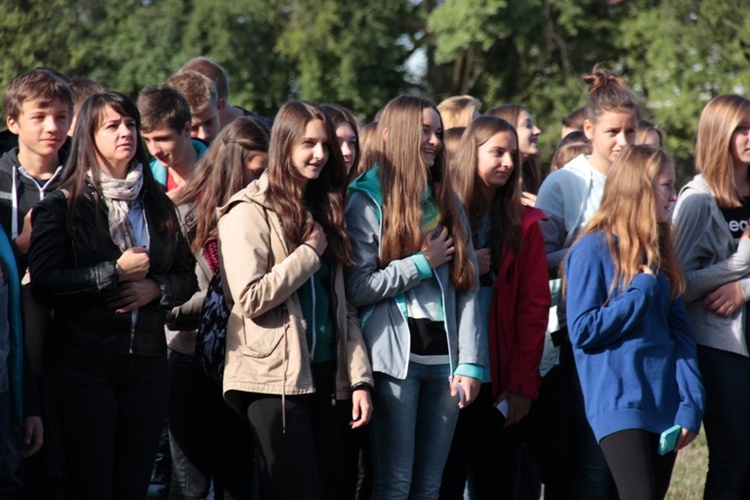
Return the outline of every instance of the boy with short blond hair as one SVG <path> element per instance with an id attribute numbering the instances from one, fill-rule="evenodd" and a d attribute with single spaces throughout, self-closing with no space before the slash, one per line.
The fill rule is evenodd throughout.
<path id="1" fill-rule="evenodd" d="M 189 104 L 191 115 L 191 136 L 208 144 L 217 136 L 221 128 L 218 105 L 218 92 L 215 84 L 205 76 L 195 71 L 186 71 L 175 74 L 169 79 L 167 84 L 182 94 Z"/>

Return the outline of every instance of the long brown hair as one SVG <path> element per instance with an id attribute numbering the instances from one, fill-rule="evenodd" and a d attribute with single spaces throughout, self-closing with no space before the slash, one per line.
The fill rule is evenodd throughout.
<path id="1" fill-rule="evenodd" d="M 521 187 L 518 181 L 520 176 L 520 153 L 517 149 L 513 155 L 513 170 L 505 185 L 495 190 L 494 196 L 488 205 L 481 193 L 477 170 L 478 164 L 478 149 L 494 136 L 503 132 L 510 133 L 518 144 L 515 128 L 505 120 L 489 116 L 482 116 L 473 121 L 467 128 L 462 137 L 458 155 L 451 165 L 450 173 L 454 189 L 463 203 L 470 222 L 472 234 L 475 239 L 480 228 L 482 217 L 488 213 L 490 218 L 489 246 L 491 250 L 493 264 L 498 266 L 506 250 L 518 254 L 521 244 Z"/>
<path id="2" fill-rule="evenodd" d="M 217 238 L 218 233 L 216 209 L 228 202 L 231 197 L 245 186 L 244 177 L 247 163 L 259 154 L 268 153 L 270 131 L 263 122 L 251 117 L 239 117 L 226 126 L 214 140 L 196 167 L 194 174 L 180 190 L 173 202 L 178 206 L 184 203 L 200 200 L 195 207 L 196 221 L 195 234 L 191 242 L 191 247 L 194 253 L 198 253 L 209 242 Z"/>
<path id="3" fill-rule="evenodd" d="M 346 266 L 353 264 L 351 246 L 346 231 L 343 212 L 347 187 L 346 180 L 346 168 L 331 118 L 316 104 L 303 101 L 289 101 L 281 108 L 275 118 L 269 143 L 268 196 L 269 203 L 282 221 L 285 235 L 291 251 L 300 246 L 316 221 L 323 227 L 328 243 L 326 255 Z M 327 132 L 329 157 L 318 178 L 307 183 L 292 163 L 292 149 L 303 140 L 307 124 L 314 120 L 322 120 Z"/>
<path id="4" fill-rule="evenodd" d="M 523 190 L 527 191 L 536 195 L 542 182 L 543 174 L 537 155 L 527 158 L 522 165 L 521 179 L 523 186 Z M 493 108 L 486 112 L 484 116 L 491 116 L 505 120 L 513 126 L 515 130 L 518 124 L 519 115 L 524 111 L 529 112 L 526 108 L 520 104 L 512 103 Z"/>
<path id="5" fill-rule="evenodd" d="M 610 293 L 618 287 L 623 291 L 630 285 L 644 262 L 653 270 L 664 273 L 670 282 L 672 299 L 685 291 L 685 283 L 678 261 L 673 252 L 671 222 L 657 223 L 655 198 L 652 183 L 662 168 L 673 161 L 665 151 L 645 145 L 625 146 L 614 162 L 606 182 L 600 208 L 581 233 L 578 240 L 588 234 L 603 231 L 605 235 L 616 272 L 610 287 Z"/>
<path id="6" fill-rule="evenodd" d="M 143 165 L 143 198 L 154 210 L 153 215 L 161 219 L 162 227 L 171 238 L 178 226 L 174 206 L 164 192 L 163 188 L 154 180 L 148 165 L 148 156 L 142 142 L 140 132 L 140 116 L 136 106 L 126 95 L 110 91 L 90 96 L 83 104 L 77 119 L 70 154 L 62 173 L 60 188 L 68 190 L 68 208 L 67 221 L 68 229 L 72 231 L 76 207 L 86 193 L 88 183 L 94 188 L 97 223 L 102 232 L 107 233 L 107 226 L 101 218 L 103 198 L 99 180 L 101 171 L 97 157 L 97 149 L 94 137 L 103 120 L 106 107 L 110 107 L 120 115 L 134 119 L 136 126 L 136 150 L 132 163 Z M 89 170 L 92 174 L 90 180 L 86 178 Z"/>
<path id="7" fill-rule="evenodd" d="M 741 206 L 741 197 L 736 187 L 736 183 L 733 158 L 731 152 L 731 144 L 733 133 L 742 121 L 750 115 L 750 100 L 738 95 L 721 95 L 708 102 L 701 113 L 696 138 L 696 146 L 695 165 L 697 172 L 702 174 L 715 197 L 720 208 L 732 208 Z"/>
<path id="8" fill-rule="evenodd" d="M 432 188 L 434 199 L 440 213 L 441 224 L 447 228 L 454 241 L 455 253 L 450 265 L 451 277 L 456 291 L 466 291 L 475 288 L 476 276 L 469 254 L 467 229 L 461 221 L 461 211 L 452 188 L 443 152 L 441 147 L 432 167 L 428 167 L 421 154 L 423 109 L 430 108 L 440 115 L 433 103 L 424 98 L 404 95 L 392 99 L 384 109 L 373 139 L 373 158 L 378 165 L 383 197 L 383 229 L 381 245 L 381 265 L 385 266 L 393 260 L 403 258 L 419 251 L 424 241 L 421 225 L 423 211 L 421 199 L 428 187 Z"/>

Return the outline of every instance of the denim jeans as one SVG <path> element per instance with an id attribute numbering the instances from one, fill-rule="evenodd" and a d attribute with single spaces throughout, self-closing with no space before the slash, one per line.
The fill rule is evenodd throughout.
<path id="1" fill-rule="evenodd" d="M 372 499 L 433 499 L 438 498 L 442 474 L 448 455 L 459 411 L 457 397 L 451 397 L 449 381 L 450 365 L 426 365 L 410 362 L 406 379 L 402 380 L 380 373 L 375 373 L 375 387 L 373 395 L 373 405 L 375 410 L 371 424 L 371 439 L 374 479 Z"/>
<path id="2" fill-rule="evenodd" d="M 737 354 L 703 346 L 698 346 L 698 361 L 706 393 L 706 405 L 704 423 L 709 452 L 709 466 L 703 499 L 742 499 L 750 497 L 750 427 L 747 423 L 750 419 L 750 358 Z"/>

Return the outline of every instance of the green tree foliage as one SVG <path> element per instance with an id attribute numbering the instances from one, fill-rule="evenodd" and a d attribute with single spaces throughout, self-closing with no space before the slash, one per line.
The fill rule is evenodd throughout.
<path id="1" fill-rule="evenodd" d="M 746 93 L 750 75 L 750 21 L 739 0 L 523 0 L 364 0 L 357 2 L 327 0 L 1 0 L 0 40 L 5 52 L 0 61 L 0 83 L 7 85 L 18 73 L 40 65 L 52 66 L 72 76 L 88 76 L 134 97 L 143 86 L 162 83 L 189 58 L 204 54 L 224 66 L 230 77 L 232 102 L 271 116 L 289 98 L 341 103 L 367 119 L 397 93 L 419 91 L 440 100 L 451 95 L 469 93 L 483 100 L 485 109 L 509 102 L 526 104 L 544 131 L 542 136 L 543 158 L 548 158 L 559 138 L 560 118 L 585 102 L 585 89 L 579 78 L 598 63 L 625 76 L 642 99 L 644 114 L 666 130 L 668 150 L 689 170 L 699 112 L 708 99 L 721 93 Z M 410 72 L 414 54 L 427 60 L 423 75 L 415 80 Z"/>

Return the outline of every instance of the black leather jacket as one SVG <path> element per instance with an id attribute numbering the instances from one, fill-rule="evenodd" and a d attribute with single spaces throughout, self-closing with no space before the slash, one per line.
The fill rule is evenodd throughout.
<path id="1" fill-rule="evenodd" d="M 120 290 L 114 263 L 122 253 L 106 231 L 106 206 L 101 202 L 104 232 L 97 223 L 93 189 L 76 206 L 72 234 L 67 230 L 67 198 L 61 190 L 47 196 L 34 207 L 32 214 L 32 236 L 29 256 L 32 290 L 40 301 L 50 304 L 54 310 L 54 326 L 50 336 L 55 349 L 70 352 L 128 353 L 152 356 L 166 356 L 166 343 L 164 331 L 165 318 L 168 311 L 191 297 L 197 287 L 192 256 L 188 246 L 178 228 L 170 238 L 161 223 L 166 217 L 159 214 L 148 204 L 148 197 L 143 197 L 144 209 L 150 237 L 150 270 L 147 277 L 158 283 L 162 293 L 161 299 L 138 309 L 138 320 L 133 330 L 131 314 L 119 314 L 105 304 Z"/>

